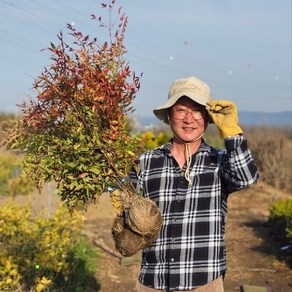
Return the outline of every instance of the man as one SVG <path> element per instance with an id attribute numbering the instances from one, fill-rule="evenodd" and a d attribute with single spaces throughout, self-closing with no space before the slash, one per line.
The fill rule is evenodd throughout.
<path id="1" fill-rule="evenodd" d="M 132 182 L 136 189 L 143 192 L 144 196 L 153 200 L 159 208 L 163 218 L 163 224 L 156 241 L 143 250 L 140 276 L 137 285 L 137 291 L 208 291 L 212 292 L 224 291 L 222 280 L 226 270 L 226 261 L 224 237 L 224 231 L 227 209 L 227 199 L 229 194 L 244 188 L 255 183 L 258 177 L 257 170 L 241 129 L 238 124 L 237 110 L 234 104 L 226 100 L 212 101 L 209 86 L 195 76 L 189 78 L 176 80 L 171 86 L 167 102 L 154 110 L 155 115 L 165 123 L 170 125 L 173 135 L 173 139 L 161 147 L 141 154 L 130 176 Z M 207 145 L 202 138 L 209 122 L 214 122 L 225 142 L 226 150 L 220 150 Z"/>

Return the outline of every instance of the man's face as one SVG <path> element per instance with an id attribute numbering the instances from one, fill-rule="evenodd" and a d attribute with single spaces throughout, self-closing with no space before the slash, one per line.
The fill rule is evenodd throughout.
<path id="1" fill-rule="evenodd" d="M 170 125 L 175 136 L 181 140 L 185 142 L 192 142 L 204 132 L 206 128 L 207 124 L 207 119 L 208 117 L 205 108 L 201 105 L 184 96 L 185 97 L 181 97 L 171 109 L 170 112 Z"/>

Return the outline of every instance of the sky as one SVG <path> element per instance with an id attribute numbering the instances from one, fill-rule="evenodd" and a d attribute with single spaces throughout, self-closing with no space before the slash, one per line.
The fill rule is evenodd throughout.
<path id="1" fill-rule="evenodd" d="M 236 103 L 239 111 L 277 112 L 292 111 L 291 83 L 291 0 L 159 0 L 155 1 L 143 0 L 116 0 L 116 8 L 122 7 L 123 12 L 128 16 L 128 24 L 124 41 L 127 51 L 125 58 L 134 72 L 139 76 L 142 72 L 141 87 L 134 100 L 135 116 L 144 117 L 153 115 L 152 110 L 167 100 L 169 88 L 174 80 L 191 76 L 195 76 L 206 82 L 211 89 L 213 99 L 227 99 Z M 51 62 L 50 55 L 42 49 L 49 47 L 51 42 L 58 44 L 57 34 L 62 30 L 64 35 L 68 34 L 67 23 L 73 24 L 76 29 L 92 37 L 107 38 L 107 31 L 99 26 L 97 22 L 91 19 L 90 14 L 106 17 L 100 3 L 109 1 L 93 0 L 0 0 L 0 112 L 18 113 L 21 109 L 17 106 L 33 95 L 32 86 L 34 81 Z"/>

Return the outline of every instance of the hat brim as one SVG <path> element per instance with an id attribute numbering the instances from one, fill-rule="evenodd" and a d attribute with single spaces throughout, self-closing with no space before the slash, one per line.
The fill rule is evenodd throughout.
<path id="1" fill-rule="evenodd" d="M 206 98 L 198 95 L 191 95 L 189 92 L 185 94 L 181 92 L 177 95 L 174 95 L 170 98 L 163 104 L 161 105 L 157 108 L 153 110 L 153 112 L 158 119 L 167 124 L 169 124 L 168 111 L 181 97 L 186 96 L 195 102 L 201 105 L 206 106 L 206 105 L 209 100 L 209 99 Z M 208 122 L 212 123 L 212 120 L 208 119 L 211 120 Z"/>

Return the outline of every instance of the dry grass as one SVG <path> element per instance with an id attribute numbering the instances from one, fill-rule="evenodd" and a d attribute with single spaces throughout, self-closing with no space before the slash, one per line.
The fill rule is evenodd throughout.
<path id="1" fill-rule="evenodd" d="M 246 130 L 245 136 L 247 137 L 249 146 L 252 152 L 261 176 L 260 179 L 276 189 L 280 189 L 289 193 L 292 193 L 292 140 L 291 129 L 287 128 L 276 128 L 278 127 L 269 128 L 261 126 L 262 127 L 253 127 Z"/>

